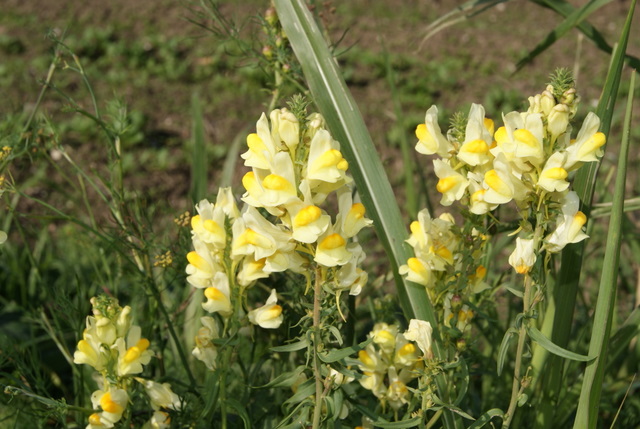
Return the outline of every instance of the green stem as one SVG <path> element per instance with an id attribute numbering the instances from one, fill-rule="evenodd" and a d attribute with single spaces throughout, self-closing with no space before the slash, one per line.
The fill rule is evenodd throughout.
<path id="1" fill-rule="evenodd" d="M 320 330 L 320 312 L 321 304 L 322 280 L 321 267 L 316 270 L 314 290 L 313 313 L 313 325 L 314 349 L 313 354 L 315 385 L 315 402 L 312 428 L 316 429 L 320 427 L 320 423 L 322 407 L 322 398 L 323 382 L 320 371 L 320 366 L 318 356 L 321 339 Z"/>
<path id="2" fill-rule="evenodd" d="M 162 301 L 161 295 L 155 282 L 151 277 L 149 282 L 151 290 L 166 321 L 169 332 L 173 340 L 179 355 L 181 362 L 184 367 L 190 382 L 192 389 L 195 389 L 196 383 L 195 379 L 192 373 L 186 356 L 174 327 L 170 316 Z"/>
<path id="3" fill-rule="evenodd" d="M 512 392 L 509 406 L 506 414 L 506 418 L 503 424 L 503 429 L 507 429 L 511 424 L 522 388 L 521 384 L 521 373 L 522 359 L 526 337 L 526 332 L 525 321 L 522 319 L 519 331 L 519 336 L 516 354 L 514 373 L 514 377 L 512 387 Z M 526 316 L 530 309 L 530 300 L 532 280 L 529 274 L 525 274 L 524 285 L 525 288 L 523 298 L 524 315 Z"/>

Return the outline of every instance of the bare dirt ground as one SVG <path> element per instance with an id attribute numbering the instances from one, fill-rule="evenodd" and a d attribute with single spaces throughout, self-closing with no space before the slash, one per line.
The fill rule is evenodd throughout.
<path id="1" fill-rule="evenodd" d="M 371 63 L 389 53 L 396 58 L 398 91 L 403 94 L 414 92 L 426 96 L 404 100 L 403 107 L 406 115 L 417 122 L 431 104 L 436 103 L 447 111 L 454 111 L 471 102 L 504 105 L 503 94 L 520 94 L 522 99 L 543 89 L 549 74 L 557 67 L 576 69 L 585 112 L 596 104 L 610 58 L 574 30 L 514 76 L 516 61 L 547 35 L 561 20 L 557 14 L 526 1 L 508 1 L 470 20 L 451 26 L 428 40 L 423 40 L 427 25 L 463 2 L 452 1 L 379 1 L 353 0 L 339 3 L 317 2 L 329 32 L 336 41 L 347 31 L 339 46 L 351 50 L 344 54 L 349 84 L 391 175 L 392 182 L 397 183 L 402 167 L 398 150 L 389 143 L 389 131 L 398 120 L 393 112 L 388 80 Z M 189 21 L 191 2 L 169 0 L 125 0 L 72 2 L 65 0 L 43 3 L 38 0 L 4 0 L 0 34 L 18 39 L 25 48 L 18 59 L 25 62 L 25 74 L 11 80 L 2 90 L 4 99 L 0 106 L 0 115 L 31 108 L 39 90 L 39 82 L 46 74 L 48 63 L 42 60 L 52 49 L 52 43 L 44 37 L 48 30 L 65 31 L 68 36 L 81 35 L 89 29 L 112 29 L 112 38 L 125 45 L 151 37 L 195 41 L 200 50 L 186 50 L 182 60 L 194 69 L 221 58 L 213 55 L 219 42 Z M 187 141 L 191 134 L 190 100 L 193 93 L 199 93 L 204 105 L 208 141 L 225 145 L 256 121 L 269 96 L 243 84 L 243 70 L 234 63 L 220 67 L 211 79 L 169 80 L 152 75 L 137 82 L 122 82 L 116 86 L 105 76 L 91 76 L 99 100 L 108 99 L 115 93 L 127 103 L 130 109 L 143 112 L 145 116 L 144 132 L 147 145 L 154 145 L 153 136 L 169 136 L 178 153 L 184 147 L 176 141 Z M 190 205 L 186 198 L 189 182 L 189 166 L 171 164 L 163 171 L 140 166 L 142 174 L 130 176 L 130 184 L 143 193 L 166 196 L 178 213 Z M 613 45 L 623 24 L 630 1 L 615 0 L 588 18 L 603 33 L 609 44 Z M 244 23 L 268 6 L 267 1 L 221 1 L 222 12 Z M 629 53 L 640 57 L 640 13 L 636 15 Z M 96 151 L 92 142 L 69 142 L 81 156 L 90 158 Z M 58 98 L 50 96 L 45 99 L 43 110 L 56 118 L 62 106 Z M 222 160 L 217 160 L 211 171 L 211 193 L 217 188 L 216 179 Z M 129 66 L 113 64 L 115 70 Z M 78 97 L 87 101 L 78 89 Z"/>

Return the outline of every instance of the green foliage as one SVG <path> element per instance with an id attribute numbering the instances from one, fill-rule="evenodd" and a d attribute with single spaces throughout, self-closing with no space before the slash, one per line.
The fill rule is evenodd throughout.
<path id="1" fill-rule="evenodd" d="M 636 178 L 634 150 L 613 168 L 620 129 L 631 142 L 640 129 L 623 120 L 614 99 L 619 92 L 633 99 L 635 86 L 619 79 L 622 64 L 638 62 L 626 53 L 624 32 L 597 112 L 609 142 L 602 165 L 585 166 L 574 178 L 587 216 L 593 188 L 600 199 L 588 218 L 610 217 L 611 227 L 589 221 L 589 246 L 571 245 L 561 257 L 548 255 L 532 266 L 536 281 L 531 285 L 506 264 L 514 242 L 509 233 L 529 234 L 551 225 L 547 218 L 561 214 L 558 205 L 539 194 L 532 211 L 519 218 L 521 207 L 496 210 L 484 222 L 463 208 L 451 231 L 469 247 L 459 253 L 461 270 L 442 275 L 432 289 L 405 280 L 397 272 L 412 254 L 405 243 L 408 221 L 426 204 L 435 220 L 442 208 L 430 202 L 436 193 L 431 163 L 414 154 L 415 131 L 429 105 L 443 103 L 438 118 L 453 117 L 448 135 L 460 144 L 466 137 L 471 93 L 480 98 L 498 128 L 501 112 L 527 108 L 520 86 L 505 81 L 477 90 L 475 81 L 495 82 L 495 70 L 504 64 L 456 49 L 439 60 L 423 59 L 421 53 L 386 49 L 387 40 L 344 47 L 331 39 L 342 22 L 326 3 L 308 10 L 303 2 L 276 1 L 274 5 L 248 21 L 234 21 L 211 0 L 189 9 L 189 29 L 207 30 L 213 38 L 189 37 L 180 28 L 165 34 L 154 29 L 153 19 L 143 20 L 147 35 L 132 38 L 126 22 L 75 26 L 48 34 L 53 54 L 34 51 L 23 32 L 4 32 L 4 26 L 36 25 L 28 14 L 7 13 L 0 18 L 0 85 L 9 94 L 25 85 L 19 77 L 33 70 L 44 78 L 39 96 L 30 89 L 32 105 L 10 94 L 0 113 L 0 243 L 0 301 L 0 427 L 84 427 L 90 417 L 110 405 L 93 406 L 90 395 L 101 387 L 96 373 L 128 391 L 130 409 L 116 427 L 142 427 L 155 413 L 141 382 L 169 383 L 182 402 L 178 410 L 165 407 L 173 427 L 403 427 L 587 427 L 603 426 L 635 427 L 640 420 L 637 386 L 639 311 L 633 309 L 637 272 L 632 262 L 640 250 L 636 215 L 639 188 L 630 179 L 625 202 L 622 170 Z M 211 196 L 217 187 L 238 185 L 242 153 L 259 113 L 287 105 L 300 125 L 300 147 L 310 146 L 308 114 L 319 109 L 345 157 L 378 235 L 363 230 L 357 241 L 370 254 L 361 266 L 370 278 L 359 297 L 337 290 L 338 270 L 273 273 L 234 295 L 234 318 L 203 310 L 203 291 L 188 286 L 185 272 L 194 234 L 189 227 L 194 203 Z M 92 311 L 92 297 L 97 311 L 112 317 L 99 300 L 127 306 L 154 356 L 134 380 L 73 363 Z M 574 27 L 605 52 L 613 51 L 599 31 L 584 19 L 607 1 L 593 1 L 579 9 L 564 2 L 535 1 L 566 19 L 517 64 L 522 68 Z M 273 288 L 286 321 L 276 329 L 264 329 L 248 322 L 250 308 L 257 309 Z M 428 28 L 430 40 L 450 25 L 494 9 L 501 1 L 469 1 Z M 212 316 L 221 333 L 209 343 L 218 352 L 213 370 L 190 354 L 203 338 L 201 316 Z M 434 330 L 433 357 L 405 338 L 410 319 L 429 319 Z M 573 88 L 585 85 L 564 68 L 551 77 L 553 100 L 573 105 Z M 148 97 L 130 97 L 170 86 L 165 106 L 150 106 Z M 370 15 L 385 19 L 395 12 L 393 5 L 374 5 Z M 418 365 L 402 367 L 398 362 L 414 349 Z M 487 283 L 483 292 L 465 292 L 481 276 Z M 296 175 L 302 175 L 306 149 L 296 156 Z M 301 246 L 297 251 L 313 262 L 314 248 Z M 384 389 L 369 388 L 374 372 Z M 581 124 L 588 105 L 572 119 Z M 366 366 L 377 358 L 385 370 Z M 235 130 L 229 139 L 219 130 L 224 127 Z M 223 228 L 232 237 L 232 223 L 228 218 Z M 477 265 L 488 268 L 486 277 L 475 270 Z M 261 208 L 266 220 L 278 217 Z M 354 6 L 340 4 L 339 15 Z M 458 103 L 465 113 L 451 115 Z M 331 196 L 326 211 L 338 205 Z M 367 90 L 376 94 L 357 102 Z M 614 203 L 606 199 L 615 185 Z M 483 26 L 480 15 L 471 25 Z M 410 20 L 422 24 L 417 12 Z M 597 299 L 596 323 L 591 319 Z"/>

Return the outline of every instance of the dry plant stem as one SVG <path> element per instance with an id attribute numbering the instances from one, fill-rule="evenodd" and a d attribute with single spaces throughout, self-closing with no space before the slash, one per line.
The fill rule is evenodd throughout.
<path id="1" fill-rule="evenodd" d="M 320 427 L 321 409 L 322 409 L 323 383 L 320 371 L 320 366 L 318 357 L 320 341 L 320 315 L 322 283 L 322 270 L 318 267 L 315 274 L 315 276 L 313 310 L 313 323 L 314 347 L 313 354 L 315 385 L 315 402 L 312 428 L 316 429 Z"/>
<path id="2" fill-rule="evenodd" d="M 517 347 L 513 381 L 511 399 L 506 415 L 506 419 L 503 424 L 503 429 L 508 429 L 513 418 L 518 401 L 518 397 L 524 388 L 521 384 L 521 373 L 522 359 L 526 337 L 525 321 L 522 319 L 519 331 L 519 337 Z M 524 288 L 523 303 L 525 317 L 529 313 L 531 304 L 530 300 L 532 285 L 532 277 L 527 273 L 524 280 Z"/>

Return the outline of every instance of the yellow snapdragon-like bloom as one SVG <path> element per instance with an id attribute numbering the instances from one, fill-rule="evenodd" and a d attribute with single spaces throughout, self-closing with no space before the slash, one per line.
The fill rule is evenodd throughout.
<path id="1" fill-rule="evenodd" d="M 490 204 L 504 204 L 509 202 L 514 199 L 517 201 L 523 200 L 526 196 L 528 189 L 517 176 L 513 174 L 511 167 L 505 158 L 503 154 L 499 154 L 494 161 L 494 168 L 486 172 L 484 176 L 483 186 L 486 191 L 483 195 L 484 201 Z"/>
<path id="2" fill-rule="evenodd" d="M 430 268 L 419 259 L 414 257 L 408 259 L 406 264 L 399 267 L 399 273 L 407 277 L 407 280 L 429 287 L 433 287 L 433 276 Z"/>
<path id="3" fill-rule="evenodd" d="M 216 249 L 224 249 L 226 241 L 225 222 L 225 215 L 223 210 L 205 199 L 196 204 L 196 208 L 198 215 L 191 217 L 191 225 L 194 236 L 204 243 L 213 245 Z"/>
<path id="4" fill-rule="evenodd" d="M 319 239 L 316 248 L 316 253 L 314 259 L 318 264 L 328 267 L 342 266 L 349 262 L 353 256 L 347 249 L 347 243 L 344 237 L 339 233 L 334 231 L 333 227 L 330 227 Z"/>
<path id="5" fill-rule="evenodd" d="M 232 313 L 232 309 L 230 297 L 230 290 L 228 276 L 223 272 L 217 272 L 215 275 L 211 286 L 205 289 L 204 294 L 207 299 L 206 303 L 202 303 L 202 307 L 207 311 L 211 313 L 217 312 L 224 317 L 229 317 Z"/>
<path id="6" fill-rule="evenodd" d="M 242 200 L 254 207 L 263 207 L 270 211 L 273 215 L 277 216 L 281 215 L 282 211 L 279 207 L 290 203 L 297 200 L 297 190 L 295 184 L 295 174 L 292 160 L 287 152 L 278 152 L 273 158 L 272 167 L 268 170 L 257 170 L 255 169 L 244 176 L 242 181 L 244 186 L 247 191 Z"/>
<path id="7" fill-rule="evenodd" d="M 286 108 L 282 108 L 271 111 L 270 115 L 272 135 L 274 140 L 278 140 L 283 142 L 291 153 L 294 153 L 300 139 L 299 132 L 299 122 L 295 115 Z"/>
<path id="8" fill-rule="evenodd" d="M 600 119 L 594 113 L 590 112 L 587 116 L 574 142 L 573 142 L 566 148 L 567 154 L 566 168 L 569 170 L 577 169 L 583 162 L 593 162 L 598 160 L 603 154 L 602 146 L 606 143 L 606 137 L 602 132 L 598 132 L 600 125 Z"/>
<path id="9" fill-rule="evenodd" d="M 266 219 L 254 208 L 250 206 L 246 206 L 244 212 L 241 217 L 235 221 L 232 227 L 233 233 L 232 256 L 254 255 L 256 260 L 267 258 L 280 249 L 285 248 L 290 248 L 290 242 L 291 234 L 279 227 L 273 224 Z"/>
<path id="10" fill-rule="evenodd" d="M 541 173 L 536 186 L 538 186 L 549 192 L 561 192 L 566 190 L 569 186 L 569 182 L 567 181 L 568 173 L 564 166 L 566 159 L 566 153 L 562 152 L 555 152 L 548 159 Z"/>
<path id="11" fill-rule="evenodd" d="M 128 403 L 129 399 L 127 392 L 122 389 L 113 388 L 106 391 L 98 390 L 93 393 L 91 397 L 92 404 L 94 409 L 102 408 L 101 412 L 95 413 L 89 416 L 87 429 L 110 428 L 120 421 Z"/>
<path id="12" fill-rule="evenodd" d="M 530 114 L 515 112 L 511 112 L 503 116 L 504 122 L 504 126 L 499 128 L 495 133 L 494 137 L 497 144 L 496 148 L 491 149 L 491 153 L 497 158 L 499 154 L 503 154 L 505 161 L 511 164 L 511 168 L 521 172 L 529 171 L 533 168 L 540 168 L 544 161 L 544 129 L 542 119 L 540 114 Z"/>
<path id="13" fill-rule="evenodd" d="M 216 321 L 211 317 L 207 316 L 200 318 L 202 326 L 199 330 L 195 338 L 195 347 L 192 353 L 195 358 L 203 362 L 209 370 L 214 370 L 216 367 L 217 355 L 217 348 L 212 340 L 219 338 L 220 333 Z"/>
<path id="14" fill-rule="evenodd" d="M 545 247 L 548 251 L 556 253 L 562 250 L 567 244 L 579 242 L 589 237 L 582 230 L 587 220 L 586 215 L 579 210 L 579 199 L 576 193 L 571 190 L 564 198 L 562 202 L 562 213 L 558 219 L 556 229 L 545 238 Z"/>
<path id="15" fill-rule="evenodd" d="M 117 373 L 120 377 L 132 374 L 140 374 L 143 370 L 143 365 L 147 365 L 153 356 L 153 352 L 149 350 L 150 342 L 145 338 L 141 338 L 141 328 L 138 326 L 132 326 L 128 334 L 126 341 L 122 338 L 116 339 L 115 347 L 118 352 Z"/>
<path id="16" fill-rule="evenodd" d="M 425 358 L 430 359 L 433 357 L 432 346 L 432 334 L 433 330 L 431 325 L 429 322 L 417 319 L 411 319 L 408 330 L 404 333 L 404 337 L 408 340 L 413 341 L 417 343 Z"/>
<path id="17" fill-rule="evenodd" d="M 103 370 L 108 363 L 110 354 L 108 347 L 112 344 L 107 344 L 106 348 L 101 341 L 99 341 L 95 332 L 88 329 L 83 333 L 83 339 L 78 342 L 76 351 L 74 353 L 74 363 L 79 364 L 86 364 L 91 366 L 98 371 Z"/>
<path id="18" fill-rule="evenodd" d="M 149 421 L 145 423 L 142 427 L 142 429 L 169 429 L 171 426 L 171 419 L 170 415 L 166 412 L 161 411 L 156 409 L 153 414 Z"/>
<path id="19" fill-rule="evenodd" d="M 435 154 L 436 153 L 444 158 L 449 158 L 450 156 L 449 152 L 453 149 L 451 144 L 442 133 L 438 121 L 438 110 L 436 106 L 431 106 L 427 111 L 425 117 L 425 123 L 418 125 L 415 133 L 418 140 L 415 148 L 417 152 L 427 155 Z"/>
<path id="20" fill-rule="evenodd" d="M 238 285 L 245 287 L 251 285 L 255 281 L 259 279 L 268 277 L 270 273 L 265 270 L 266 258 L 255 260 L 253 256 L 246 256 L 242 261 L 241 267 L 237 276 Z"/>
<path id="21" fill-rule="evenodd" d="M 365 208 L 362 203 L 354 201 L 350 187 L 345 187 L 338 191 L 338 204 L 339 212 L 336 218 L 336 223 L 346 238 L 350 238 L 356 236 L 362 229 L 371 225 L 373 221 L 365 217 Z"/>
<path id="22" fill-rule="evenodd" d="M 442 195 L 441 204 L 444 206 L 449 206 L 455 201 L 460 200 L 466 191 L 468 185 L 468 181 L 465 176 L 456 171 L 445 161 L 437 159 L 433 161 L 436 176 L 439 178 L 436 188 Z"/>
<path id="23" fill-rule="evenodd" d="M 204 288 L 209 287 L 216 272 L 222 271 L 222 267 L 217 262 L 214 255 L 207 245 L 194 236 L 192 240 L 195 250 L 188 253 L 187 258 L 189 263 L 186 268 L 187 278 L 187 282 L 197 288 Z"/>
<path id="24" fill-rule="evenodd" d="M 328 229 L 332 218 L 316 205 L 303 205 L 301 204 L 291 210 L 292 219 L 291 223 L 292 231 L 292 238 L 297 241 L 303 243 L 313 243 Z"/>
<path id="25" fill-rule="evenodd" d="M 158 410 L 162 408 L 174 410 L 180 410 L 182 407 L 182 403 L 180 397 L 172 391 L 170 383 L 158 383 L 151 380 L 135 379 L 144 385 L 147 394 L 150 400 L 151 405 L 154 410 Z"/>
<path id="26" fill-rule="evenodd" d="M 385 323 L 376 323 L 374 327 L 369 336 L 373 338 L 373 343 L 377 345 L 382 349 L 385 354 L 391 355 L 394 351 L 396 347 L 396 338 L 398 333 L 398 329 L 396 325 L 389 325 Z"/>
<path id="27" fill-rule="evenodd" d="M 345 173 L 348 168 L 348 163 L 343 157 L 339 149 L 339 144 L 331 136 L 328 131 L 321 129 L 316 132 L 310 144 L 309 155 L 306 176 L 310 183 L 312 189 L 317 186 L 322 182 L 342 185 L 346 179 Z"/>
<path id="28" fill-rule="evenodd" d="M 530 272 L 537 259 L 536 254 L 535 244 L 533 239 L 523 239 L 517 236 L 516 241 L 516 246 L 509 258 L 509 264 L 515 269 L 518 274 L 525 274 Z"/>
<path id="29" fill-rule="evenodd" d="M 273 158 L 278 151 L 278 147 L 272 137 L 268 120 L 264 112 L 256 124 L 256 133 L 250 134 L 247 138 L 247 145 L 249 150 L 241 155 L 245 162 L 245 166 L 266 170 L 271 168 Z"/>
<path id="30" fill-rule="evenodd" d="M 277 304 L 277 299 L 276 290 L 272 289 L 269 297 L 264 306 L 255 309 L 249 312 L 248 315 L 249 321 L 254 324 L 266 329 L 276 329 L 283 323 L 282 307 Z"/>
<path id="31" fill-rule="evenodd" d="M 493 121 L 485 118 L 485 112 L 483 106 L 476 104 L 472 104 L 470 111 L 465 133 L 465 139 L 460 148 L 457 154 L 458 159 L 472 166 L 482 165 L 488 163 L 494 157 L 489 151 L 492 144 L 493 126 Z"/>

